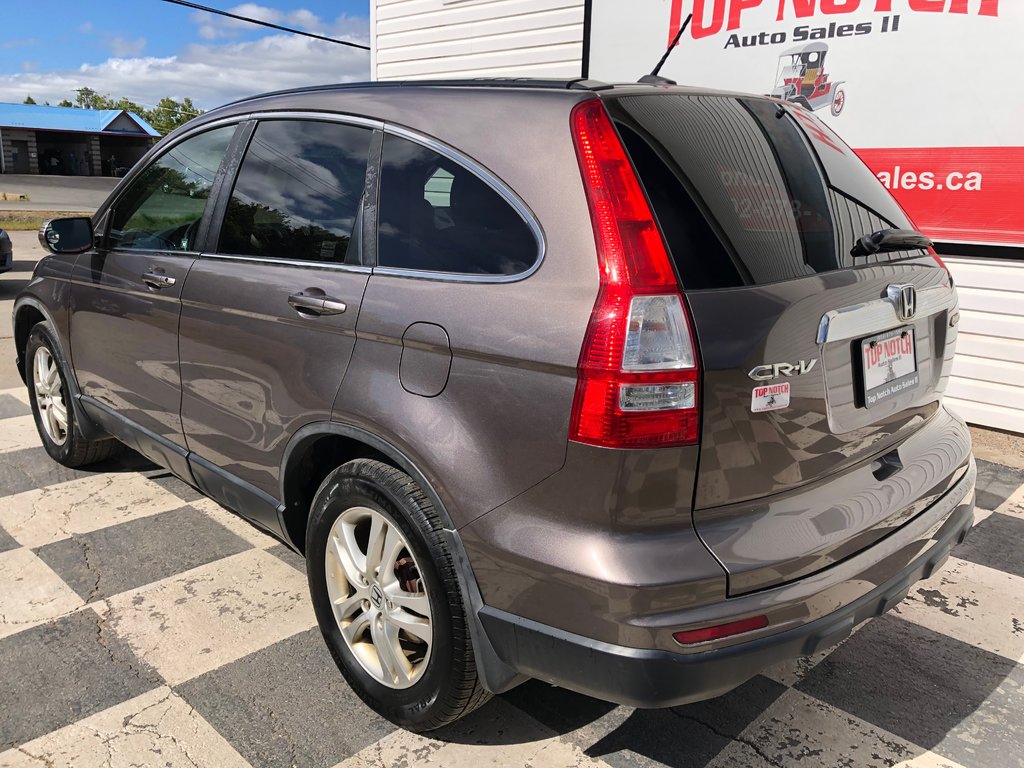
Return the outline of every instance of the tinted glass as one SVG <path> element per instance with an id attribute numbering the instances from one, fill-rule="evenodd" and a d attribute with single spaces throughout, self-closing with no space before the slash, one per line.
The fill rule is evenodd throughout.
<path id="1" fill-rule="evenodd" d="M 538 245 L 529 227 L 512 206 L 490 186 L 466 168 L 427 147 L 393 135 L 385 135 L 383 150 L 379 213 L 378 262 L 381 266 L 452 273 L 488 275 L 513 275 L 529 269 L 538 257 Z"/>
<path id="2" fill-rule="evenodd" d="M 209 131 L 181 142 L 149 165 L 131 184 L 115 204 L 109 238 L 112 247 L 134 249 L 182 251 L 194 250 L 197 231 L 215 177 L 235 129 L 229 126 Z"/>
<path id="3" fill-rule="evenodd" d="M 225 215 L 218 247 L 219 252 L 262 257 L 342 263 L 359 263 L 359 253 L 352 243 L 363 191 L 372 133 L 370 129 L 334 123 L 307 121 L 267 121 L 258 125 L 241 166 Z"/>
<path id="4" fill-rule="evenodd" d="M 818 122 L 795 106 L 780 111 L 777 103 L 765 99 L 679 94 L 619 98 L 610 104 L 621 135 L 651 201 L 683 284 L 688 288 L 714 288 L 774 282 L 857 265 L 849 253 L 853 240 L 879 226 L 910 227 L 897 206 L 852 151 L 830 133 L 816 134 Z M 834 156 L 825 165 L 819 158 L 823 141 Z"/>

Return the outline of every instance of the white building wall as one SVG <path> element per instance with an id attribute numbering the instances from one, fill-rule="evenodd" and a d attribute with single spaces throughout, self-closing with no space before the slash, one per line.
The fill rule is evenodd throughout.
<path id="1" fill-rule="evenodd" d="M 371 77 L 376 80 L 481 77 L 581 77 L 582 67 L 584 0 L 371 0 Z"/>
<path id="2" fill-rule="evenodd" d="M 1024 260 L 986 260 L 944 257 L 957 285 L 961 310 L 957 351 L 951 380 L 946 393 L 946 403 L 970 423 L 1024 433 Z"/>

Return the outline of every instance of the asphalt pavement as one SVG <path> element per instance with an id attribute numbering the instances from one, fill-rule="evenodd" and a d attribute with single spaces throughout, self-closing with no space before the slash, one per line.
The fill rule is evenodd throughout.
<path id="1" fill-rule="evenodd" d="M 0 390 L 21 386 L 21 380 L 14 365 L 15 353 L 13 338 L 12 315 L 15 296 L 28 284 L 35 262 L 45 254 L 39 243 L 36 232 L 12 231 L 8 233 L 12 242 L 14 257 L 13 269 L 0 275 Z"/>
<path id="2" fill-rule="evenodd" d="M 1024 765 L 1024 471 L 1013 466 L 1023 438 L 975 430 L 980 452 L 977 527 L 935 577 L 912 588 L 909 598 L 890 614 L 867 623 L 835 650 L 770 668 L 730 694 L 701 704 L 651 712 L 615 706 L 534 681 L 496 698 L 464 721 L 425 737 L 401 731 L 366 709 L 344 684 L 318 634 L 308 596 L 301 558 L 131 451 L 87 471 L 66 470 L 51 461 L 40 446 L 24 388 L 14 368 L 9 314 L 14 296 L 42 252 L 33 233 L 13 233 L 16 271 L 0 277 L 0 766 L 206 766 L 210 768 L 456 766 L 672 768 L 832 767 L 999 768 Z"/>
<path id="3" fill-rule="evenodd" d="M 43 211 L 95 211 L 121 179 L 104 177 L 26 175 L 7 174 L 0 176 L 0 192 L 7 193 L 8 197 L 25 194 L 29 200 L 0 200 L 0 210 Z"/>

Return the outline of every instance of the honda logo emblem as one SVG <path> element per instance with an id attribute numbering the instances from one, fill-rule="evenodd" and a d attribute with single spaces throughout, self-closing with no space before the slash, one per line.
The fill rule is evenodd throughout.
<path id="1" fill-rule="evenodd" d="M 916 290 L 913 284 L 896 284 L 887 286 L 887 298 L 894 306 L 899 320 L 903 321 L 907 321 L 913 318 L 916 312 Z"/>

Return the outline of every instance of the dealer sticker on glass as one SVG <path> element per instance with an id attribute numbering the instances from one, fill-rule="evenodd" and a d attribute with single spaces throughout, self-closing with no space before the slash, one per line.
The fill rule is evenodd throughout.
<path id="1" fill-rule="evenodd" d="M 916 363 L 915 341 L 913 328 L 908 326 L 883 333 L 861 341 L 861 351 L 864 395 L 864 405 L 869 408 L 918 386 L 920 378 Z"/>
<path id="2" fill-rule="evenodd" d="M 782 409 L 788 407 L 790 403 L 790 383 L 775 384 L 756 387 L 752 390 L 751 411 L 757 413 Z"/>

